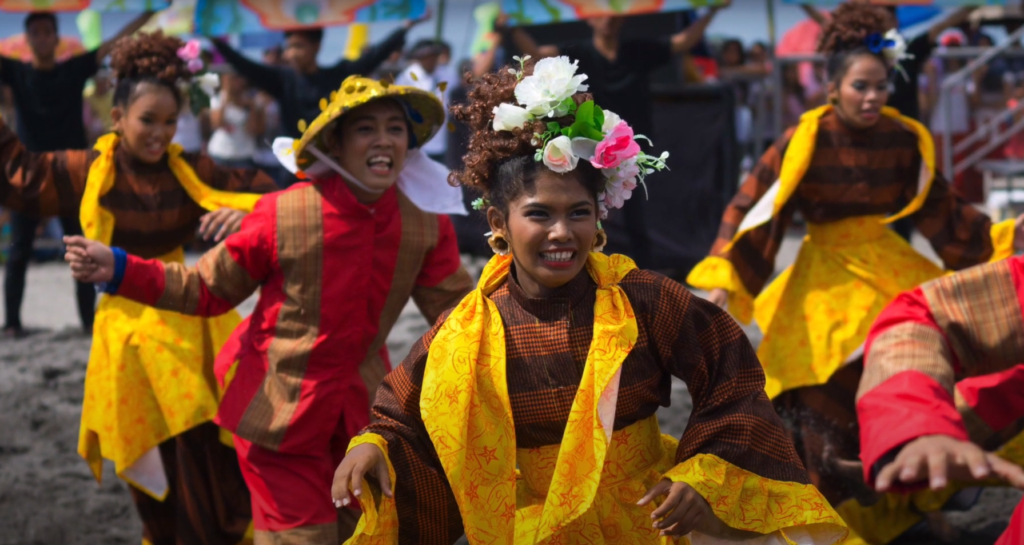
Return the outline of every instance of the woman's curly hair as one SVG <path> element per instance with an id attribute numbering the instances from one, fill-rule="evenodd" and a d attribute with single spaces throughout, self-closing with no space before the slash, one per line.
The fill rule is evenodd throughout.
<path id="1" fill-rule="evenodd" d="M 185 61 L 178 56 L 177 51 L 185 44 L 178 38 L 164 35 L 161 30 L 151 33 L 145 33 L 122 38 L 116 43 L 111 54 L 111 66 L 117 81 L 114 98 L 114 104 L 125 106 L 132 101 L 139 84 L 144 82 L 158 84 L 173 91 L 177 101 L 181 103 L 180 85 L 188 82 L 192 76 Z"/>
<path id="2" fill-rule="evenodd" d="M 452 107 L 453 117 L 469 126 L 471 133 L 467 151 L 463 158 L 463 168 L 450 174 L 448 183 L 469 187 L 484 195 L 492 205 L 507 211 L 507 204 L 521 193 L 539 169 L 547 167 L 534 159 L 537 149 L 534 135 L 546 131 L 545 123 L 537 121 L 512 131 L 493 131 L 494 109 L 503 103 L 516 104 L 515 89 L 520 79 L 506 67 L 472 82 L 467 104 Z M 604 175 L 586 161 L 580 161 L 573 173 L 590 193 L 596 197 L 603 187 Z M 578 105 L 593 99 L 590 93 L 578 93 L 572 98 Z M 553 119 L 565 127 L 573 123 L 572 117 Z M 533 64 L 524 66 L 524 77 L 533 74 Z"/>
<path id="3" fill-rule="evenodd" d="M 890 28 L 894 18 L 885 8 L 860 1 L 844 2 L 832 12 L 831 18 L 823 30 L 817 50 L 829 56 L 828 65 L 828 72 L 830 79 L 834 80 L 843 76 L 854 58 L 864 55 L 873 55 L 884 63 L 886 59 L 879 53 L 871 52 L 866 43 L 867 38 L 873 34 L 884 35 Z"/>

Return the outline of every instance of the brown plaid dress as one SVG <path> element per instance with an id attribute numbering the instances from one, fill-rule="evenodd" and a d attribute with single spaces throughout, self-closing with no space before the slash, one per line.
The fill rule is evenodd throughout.
<path id="1" fill-rule="evenodd" d="M 639 329 L 638 342 L 623 364 L 614 430 L 618 430 L 653 415 L 659 406 L 669 405 L 671 375 L 685 380 L 693 397 L 694 408 L 676 455 L 678 463 L 700 453 L 712 453 L 741 468 L 774 480 L 807 483 L 807 476 L 764 391 L 764 375 L 746 336 L 726 313 L 691 294 L 678 283 L 651 272 L 635 270 L 620 283 L 635 311 Z M 518 448 L 528 449 L 561 443 L 563 432 L 580 380 L 593 334 L 593 310 L 596 298 L 596 285 L 585 271 L 548 298 L 530 299 L 511 277 L 490 296 L 502 316 L 506 333 L 507 381 Z M 463 532 L 460 513 L 432 443 L 421 420 L 419 404 L 422 379 L 430 345 L 445 316 L 417 344 L 401 366 L 388 375 L 378 391 L 373 411 L 374 422 L 364 430 L 384 436 L 396 474 L 395 492 L 400 524 L 400 544 L 452 544 Z"/>
<path id="2" fill-rule="evenodd" d="M 719 232 L 710 254 L 728 259 L 734 266 L 748 292 L 756 297 L 772 276 L 775 268 L 775 258 L 794 213 L 798 211 L 809 223 L 827 223 L 858 216 L 889 215 L 899 212 L 916 194 L 921 162 L 916 136 L 891 117 L 883 116 L 873 128 L 854 131 L 840 121 L 833 110 L 821 116 L 813 157 L 806 173 L 784 209 L 769 222 L 751 231 L 726 252 L 721 251 L 733 238 L 744 217 L 779 177 L 783 158 L 795 129 L 790 129 L 766 152 L 743 183 L 725 211 Z M 932 187 L 922 208 L 911 217 L 920 233 L 927 238 L 948 269 L 957 270 L 986 262 L 993 252 L 990 234 L 991 222 L 989 218 L 955 194 L 944 177 L 937 172 Z"/>
<path id="3" fill-rule="evenodd" d="M 145 539 L 153 545 L 234 545 L 242 539 L 251 518 L 250 499 L 233 450 L 219 443 L 217 429 L 214 424 L 204 424 L 159 445 L 170 487 L 169 496 L 161 503 L 134 489 L 132 495 L 143 522 Z M 100 204 L 114 215 L 116 223 L 112 244 L 133 254 L 149 258 L 159 257 L 193 240 L 200 218 L 207 212 L 191 199 L 165 163 L 147 164 L 135 160 L 120 146 L 115 152 L 116 174 L 113 188 L 100 199 Z M 28 152 L 10 128 L 0 119 L 0 201 L 4 206 L 29 213 L 77 217 L 89 170 L 98 153 L 92 150 L 73 150 L 44 153 Z M 265 193 L 277 189 L 272 179 L 256 170 L 232 170 L 219 168 L 206 155 L 185 153 L 181 156 L 191 165 L 200 179 L 215 189 L 230 191 Z"/>

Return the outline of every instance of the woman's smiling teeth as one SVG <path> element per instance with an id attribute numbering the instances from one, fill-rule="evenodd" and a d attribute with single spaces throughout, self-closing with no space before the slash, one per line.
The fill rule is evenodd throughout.
<path id="1" fill-rule="evenodd" d="M 558 251 L 556 252 L 542 252 L 541 255 L 545 261 L 554 262 L 568 262 L 572 260 L 575 255 L 575 251 Z"/>
<path id="2" fill-rule="evenodd" d="M 378 155 L 370 158 L 367 162 L 370 171 L 375 174 L 380 175 L 387 175 L 392 171 L 393 162 L 391 158 L 383 155 Z"/>

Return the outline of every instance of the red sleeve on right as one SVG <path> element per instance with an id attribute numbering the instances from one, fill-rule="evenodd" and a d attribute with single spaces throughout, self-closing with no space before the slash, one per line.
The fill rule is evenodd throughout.
<path id="1" fill-rule="evenodd" d="M 966 378 L 958 382 L 956 387 L 971 410 L 995 431 L 1000 431 L 1024 416 L 1024 365 L 1017 365 L 1011 369 L 998 373 Z"/>
<path id="2" fill-rule="evenodd" d="M 117 295 L 130 299 L 149 306 L 154 306 L 163 294 L 166 286 L 166 280 L 164 263 L 157 259 L 145 259 L 128 254 L 126 268 Z"/>
<path id="3" fill-rule="evenodd" d="M 919 437 L 927 435 L 947 435 L 967 442 L 969 438 L 952 396 L 937 381 L 925 374 L 917 371 L 904 371 L 887 380 L 861 397 L 856 405 L 860 426 L 861 448 L 861 458 L 864 464 L 865 479 L 868 484 L 873 486 L 873 470 L 876 463 L 891 451 Z"/>
<path id="4" fill-rule="evenodd" d="M 931 313 L 927 299 L 924 294 L 922 289 L 919 287 L 901 294 L 886 307 L 875 321 L 865 342 L 864 358 L 866 363 L 874 340 L 890 328 L 902 323 L 911 322 L 927 325 L 942 332 L 941 328 L 937 325 Z M 954 371 L 960 370 L 956 364 Z"/>

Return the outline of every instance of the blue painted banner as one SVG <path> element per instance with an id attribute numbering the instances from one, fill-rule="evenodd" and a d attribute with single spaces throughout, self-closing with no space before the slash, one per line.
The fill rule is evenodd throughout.
<path id="1" fill-rule="evenodd" d="M 634 15 L 683 10 L 716 5 L 722 3 L 718 0 L 502 0 L 502 8 L 513 24 L 541 24 L 562 22 L 609 15 Z"/>
<path id="2" fill-rule="evenodd" d="M 280 31 L 308 27 L 326 27 L 357 23 L 369 23 L 417 18 L 426 13 L 426 0 L 312 0 L 304 2 L 297 2 L 286 0 L 198 0 L 195 10 L 195 33 L 208 36 L 219 36 L 238 33 L 251 33 L 269 30 Z"/>

